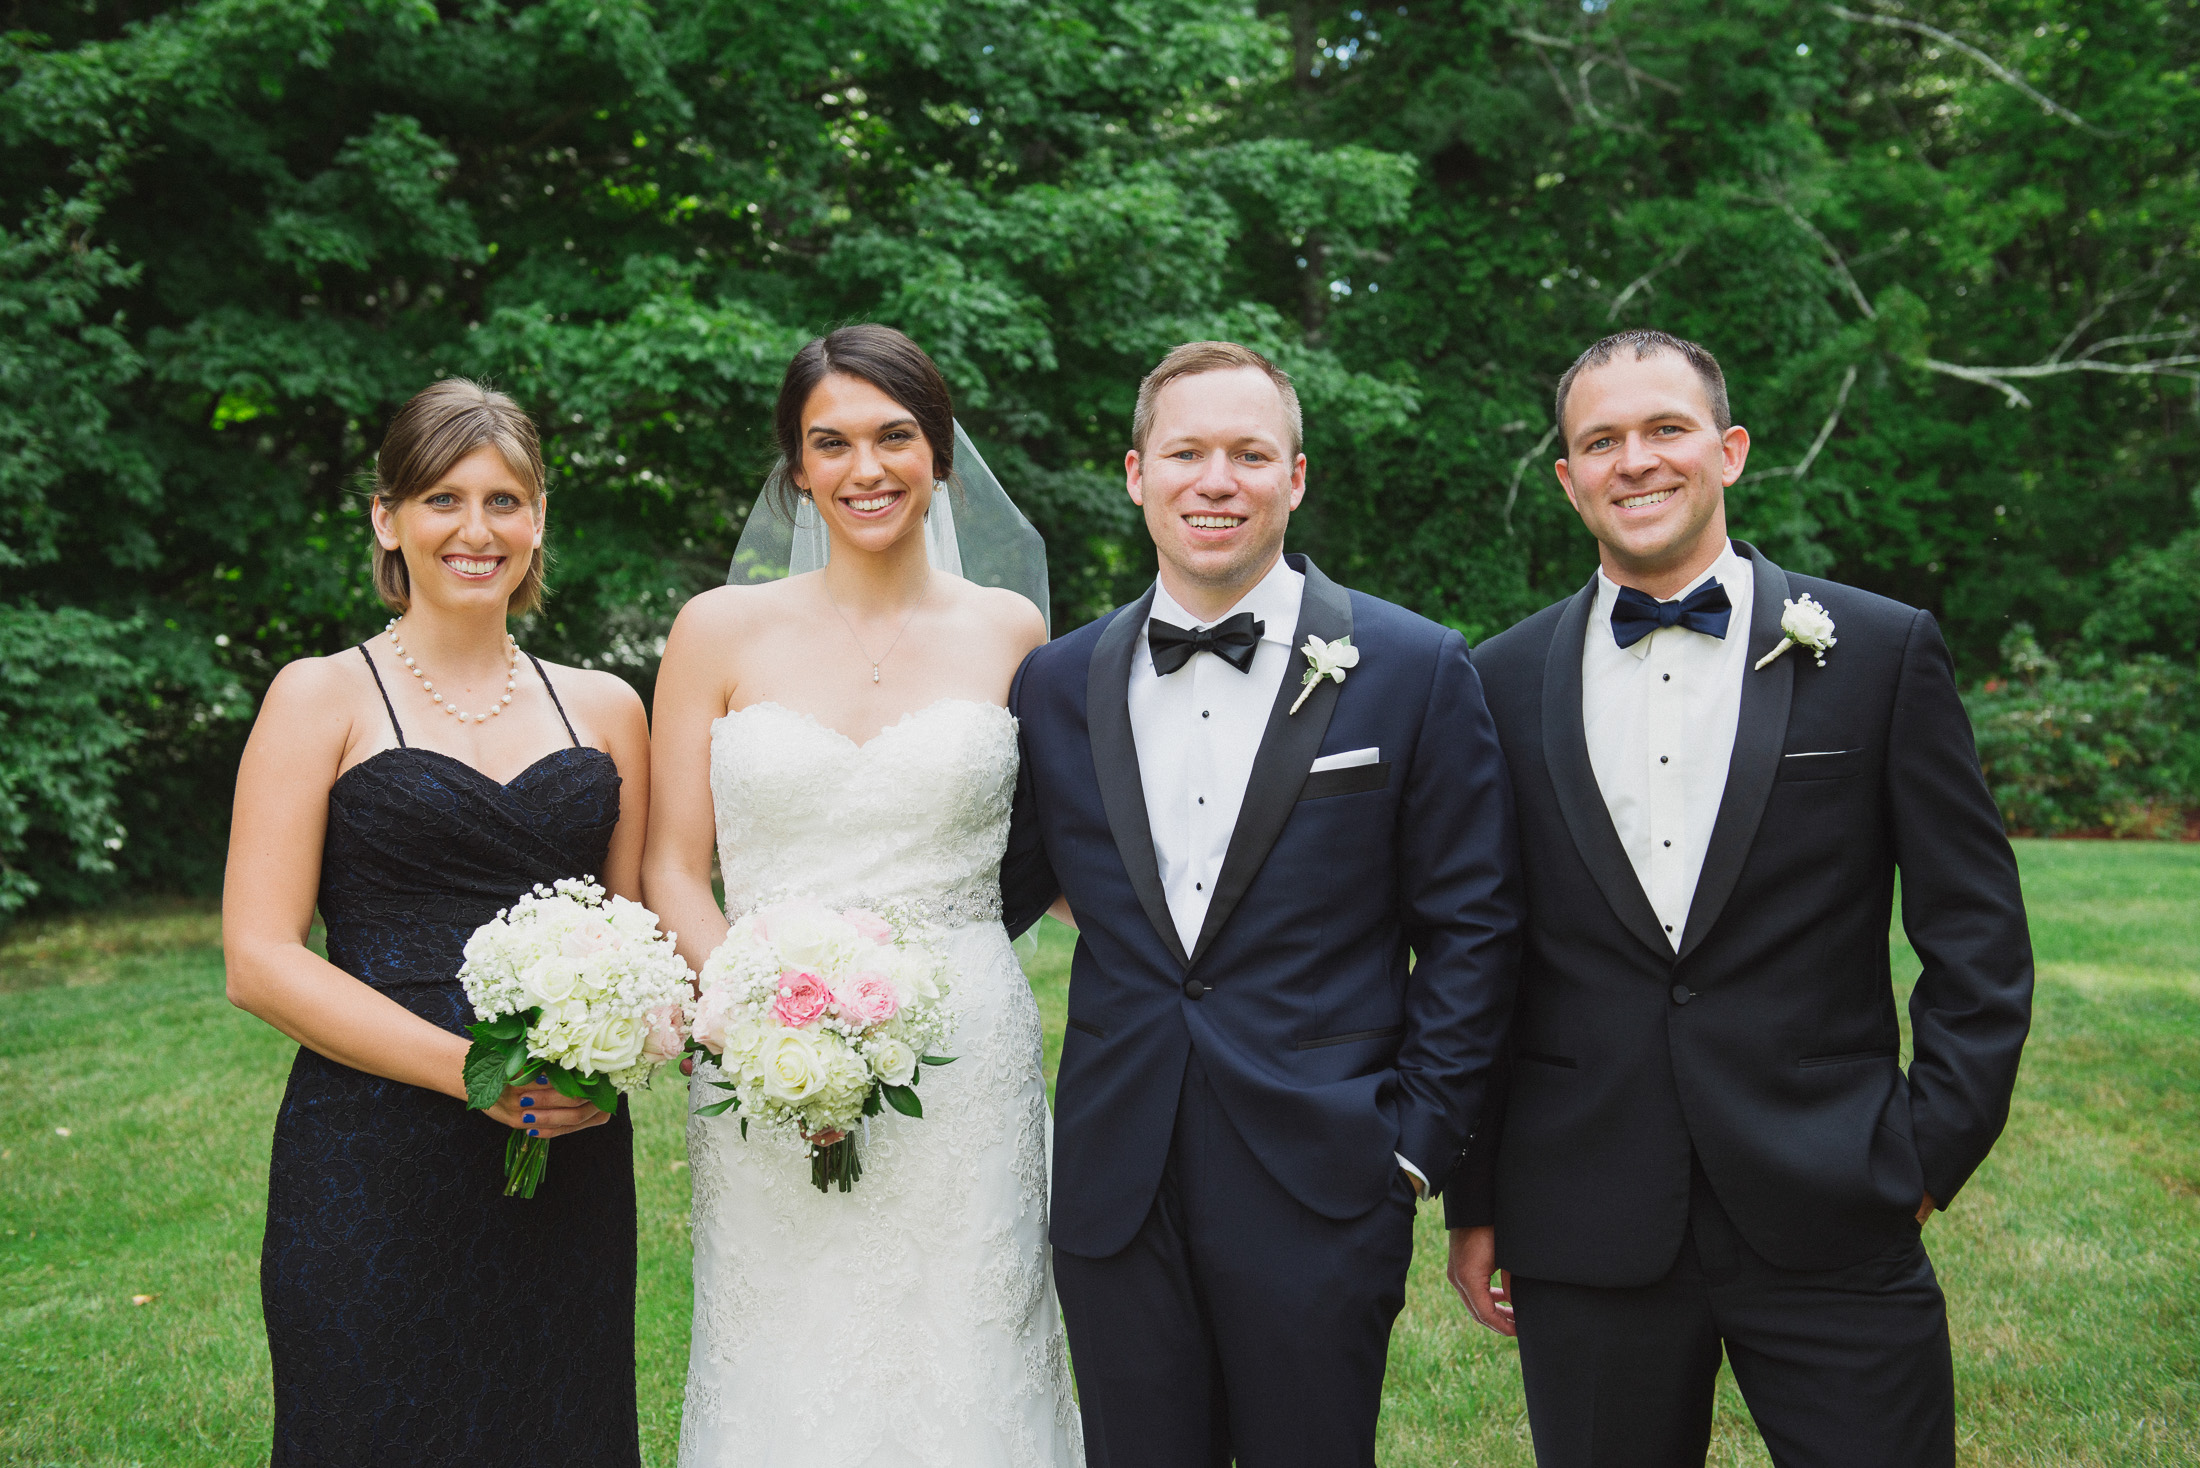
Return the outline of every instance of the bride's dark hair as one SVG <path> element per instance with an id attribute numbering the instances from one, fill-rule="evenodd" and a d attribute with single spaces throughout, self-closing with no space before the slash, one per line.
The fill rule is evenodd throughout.
<path id="1" fill-rule="evenodd" d="M 907 410 L 916 421 L 932 450 L 934 480 L 946 480 L 954 468 L 954 424 L 951 391 L 933 360 L 909 336 L 884 325 L 863 323 L 841 327 L 804 345 L 788 364 L 775 405 L 774 433 L 786 472 L 773 477 L 775 508 L 792 520 L 796 495 L 790 471 L 800 465 L 803 442 L 802 412 L 810 394 L 825 377 L 836 372 L 866 381 Z"/>

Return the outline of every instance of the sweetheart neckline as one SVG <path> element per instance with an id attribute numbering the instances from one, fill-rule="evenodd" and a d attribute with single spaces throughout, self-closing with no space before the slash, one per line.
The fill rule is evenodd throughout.
<path id="1" fill-rule="evenodd" d="M 455 756 L 423 746 L 399 745 L 382 749 L 349 767 L 332 783 L 331 793 L 358 771 L 389 755 L 406 754 L 427 755 L 444 761 L 470 773 L 501 793 L 507 793 L 522 780 L 545 764 L 568 754 L 585 753 L 610 759 L 608 752 L 590 746 L 570 745 L 549 751 L 518 772 L 508 781 L 499 782 L 482 770 Z"/>
<path id="2" fill-rule="evenodd" d="M 943 697 L 919 708 L 905 712 L 897 722 L 883 726 L 871 739 L 860 742 L 808 712 L 790 707 L 775 700 L 763 700 L 729 711 L 712 722 L 712 730 L 740 715 L 765 710 L 774 710 L 788 715 L 840 740 L 857 753 L 867 751 L 891 734 L 910 726 L 919 717 L 947 706 L 959 705 L 997 712 L 1014 720 L 1006 706 L 969 698 Z"/>

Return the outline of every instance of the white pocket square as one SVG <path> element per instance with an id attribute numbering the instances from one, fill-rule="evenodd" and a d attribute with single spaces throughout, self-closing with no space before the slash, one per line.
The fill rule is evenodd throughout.
<path id="1" fill-rule="evenodd" d="M 1313 773 L 1378 764 L 1380 755 L 1378 746 L 1318 757 L 1311 765 L 1309 773 Z"/>

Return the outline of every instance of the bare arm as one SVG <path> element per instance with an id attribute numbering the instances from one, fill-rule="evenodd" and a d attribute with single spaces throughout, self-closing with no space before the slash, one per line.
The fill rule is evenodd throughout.
<path id="1" fill-rule="evenodd" d="M 661 926 L 676 933 L 678 951 L 695 973 L 725 936 L 729 926 L 712 890 L 711 869 L 715 837 L 714 805 L 709 782 L 711 724 L 726 712 L 730 692 L 723 655 L 725 608 L 700 597 L 683 610 L 670 633 L 657 680 L 650 753 L 651 799 L 648 838 L 640 864 L 644 899 L 658 915 Z"/>
<path id="2" fill-rule="evenodd" d="M 318 1054 L 352 1068 L 464 1100 L 462 1069 L 469 1041 L 439 1028 L 312 952 L 306 942 L 315 908 L 326 829 L 327 802 L 350 735 L 349 690 L 336 670 L 319 660 L 286 667 L 269 690 L 240 764 L 224 890 L 223 933 L 228 999 Z M 539 1135 L 553 1136 L 606 1119 L 597 1109 L 555 1095 L 511 1092 L 488 1114 L 516 1128 L 529 1116 Z M 520 1103 L 544 1102 L 530 1112 Z"/>
<path id="3" fill-rule="evenodd" d="M 651 771 L 650 735 L 641 700 L 629 684 L 614 674 L 599 672 L 589 676 L 587 720 L 591 731 L 614 760 L 621 777 L 619 818 L 599 880 L 609 892 L 636 901 L 642 901 L 642 863 L 650 809 Z"/>

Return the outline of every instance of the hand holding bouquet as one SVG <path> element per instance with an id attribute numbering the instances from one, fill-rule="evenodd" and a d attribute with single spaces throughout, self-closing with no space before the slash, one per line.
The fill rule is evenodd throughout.
<path id="1" fill-rule="evenodd" d="M 620 1094 L 645 1084 L 658 1066 L 681 1053 L 692 977 L 650 910 L 623 898 L 611 897 L 590 877 L 540 886 L 471 935 L 459 977 L 477 1016 L 464 1072 L 470 1109 L 494 1107 L 507 1085 L 532 1071 L 566 1097 L 588 1100 L 607 1113 L 615 1113 Z M 505 1194 L 532 1198 L 546 1164 L 549 1141 L 513 1131 L 507 1141 Z"/>
<path id="2" fill-rule="evenodd" d="M 951 1063 L 931 1051 L 945 1040 L 949 1024 L 943 958 L 918 931 L 861 908 L 835 913 L 814 902 L 796 900 L 765 906 L 743 917 L 705 963 L 689 1046 L 714 1058 L 727 1078 L 711 1083 L 735 1094 L 699 1111 L 706 1116 L 741 1108 L 743 1136 L 751 1119 L 799 1132 L 807 1140 L 845 1132 L 886 1105 L 911 1118 L 924 1114 L 915 1089 L 923 1066 Z M 862 1173 L 855 1136 L 842 1134 L 827 1142 L 812 1141 L 812 1182 L 821 1191 L 850 1191 Z"/>

